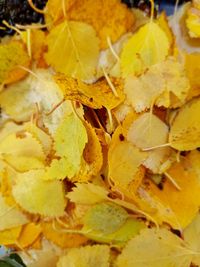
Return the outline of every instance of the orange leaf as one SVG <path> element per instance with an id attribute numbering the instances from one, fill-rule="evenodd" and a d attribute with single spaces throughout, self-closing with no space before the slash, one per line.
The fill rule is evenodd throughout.
<path id="1" fill-rule="evenodd" d="M 40 235 L 42 231 L 41 226 L 34 223 L 30 223 L 26 225 L 22 228 L 22 229 L 21 233 L 18 239 L 18 243 L 20 246 L 20 248 L 25 248 L 33 244 L 37 239 Z"/>

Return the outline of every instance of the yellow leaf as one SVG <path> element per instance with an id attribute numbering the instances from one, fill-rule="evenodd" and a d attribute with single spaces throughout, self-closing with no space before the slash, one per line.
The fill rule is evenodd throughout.
<path id="1" fill-rule="evenodd" d="M 20 172 L 24 172 L 28 171 L 32 169 L 40 169 L 44 168 L 44 161 L 41 160 L 35 157 L 19 156 L 16 157 L 16 155 L 7 154 L 3 156 L 4 159 L 7 163 L 8 164 L 17 171 Z"/>
<path id="2" fill-rule="evenodd" d="M 163 10 L 162 12 L 159 16 L 157 20 L 158 25 L 161 27 L 166 34 L 168 38 L 170 45 L 171 49 L 174 43 L 174 38 L 173 33 L 169 25 L 168 18 L 165 12 Z"/>
<path id="3" fill-rule="evenodd" d="M 50 153 L 50 152 L 52 148 L 52 144 L 53 142 L 51 136 L 49 135 L 40 128 L 33 123 L 31 122 L 29 122 L 24 125 L 25 130 L 32 134 L 32 136 L 38 140 L 42 146 L 46 156 L 47 155 Z"/>
<path id="4" fill-rule="evenodd" d="M 11 228 L 13 229 L 5 230 L 0 232 L 0 241 L 1 245 L 6 245 L 4 246 L 8 245 L 6 246 L 16 245 L 18 237 L 19 237 L 21 232 L 22 226 L 18 226 L 20 227 Z"/>
<path id="5" fill-rule="evenodd" d="M 137 236 L 128 242 L 125 248 L 123 249 L 121 254 L 117 257 L 116 267 L 136 267 L 134 266 L 141 267 L 147 266 L 150 267 L 167 267 L 171 266 L 178 267 L 189 267 L 191 262 L 192 256 L 186 245 L 183 240 L 165 229 L 156 229 L 152 228 L 143 230 L 140 235 Z"/>
<path id="6" fill-rule="evenodd" d="M 58 226 L 54 227 L 52 222 L 43 222 L 42 225 L 42 232 L 46 239 L 54 243 L 60 247 L 63 248 L 68 248 L 77 247 L 85 244 L 88 240 L 87 238 L 82 235 L 76 234 L 72 234 L 66 233 L 63 231 L 65 230 Z"/>
<path id="7" fill-rule="evenodd" d="M 149 22 L 140 28 L 127 42 L 124 46 L 121 56 L 121 63 L 122 73 L 125 78 L 130 74 L 134 74 L 138 75 L 145 71 L 150 66 L 160 62 L 164 61 L 168 54 L 170 45 L 167 37 L 165 33 L 157 24 L 153 22 Z M 162 46 L 159 44 L 162 43 Z"/>
<path id="8" fill-rule="evenodd" d="M 109 151 L 108 160 L 109 172 L 109 176 L 110 178 L 113 182 L 115 187 L 119 189 L 126 190 L 130 189 L 130 186 L 134 184 L 134 179 L 137 178 L 137 174 L 139 170 L 139 168 L 142 164 L 146 158 L 146 156 L 147 156 L 145 152 L 141 152 L 137 147 L 133 146 L 130 142 L 125 141 L 121 141 L 123 142 L 119 143 L 110 150 Z M 138 182 L 137 180 L 136 183 Z"/>
<path id="9" fill-rule="evenodd" d="M 72 113 L 72 114 L 66 116 L 60 123 L 56 131 L 54 138 L 54 147 L 56 154 L 61 159 L 56 159 L 52 161 L 49 167 L 47 167 L 46 172 L 44 179 L 50 180 L 53 179 L 64 179 L 66 176 L 70 179 L 78 173 L 80 169 L 81 165 L 81 160 L 83 155 L 83 151 L 86 143 L 88 139 L 86 130 L 81 120 L 77 116 Z"/>
<path id="10" fill-rule="evenodd" d="M 95 74 L 99 53 L 98 43 L 98 39 L 94 30 L 91 26 L 82 22 L 69 21 L 65 21 L 60 24 L 56 26 L 52 29 L 47 37 L 48 51 L 46 54 L 46 59 L 48 64 L 55 68 L 56 71 L 63 73 L 69 76 L 86 80 L 93 78 Z"/>
<path id="11" fill-rule="evenodd" d="M 167 142 L 168 134 L 168 126 L 163 122 L 156 116 L 155 115 L 148 112 L 139 116 L 139 118 L 134 121 L 130 127 L 127 136 L 127 140 L 134 144 L 135 145 L 139 148 L 144 149 L 162 145 L 166 143 Z"/>
<path id="12" fill-rule="evenodd" d="M 12 189 L 12 193 L 15 200 L 23 209 L 30 213 L 42 215 L 52 217 L 57 216 L 61 216 L 64 214 L 64 210 L 66 205 L 66 200 L 65 200 L 63 184 L 59 181 L 53 180 L 55 181 L 44 181 L 43 177 L 45 172 L 42 170 L 32 170 L 30 171 L 19 175 L 16 179 L 15 185 L 13 185 Z"/>
<path id="13" fill-rule="evenodd" d="M 41 249 L 30 249 L 23 251 L 19 251 L 18 253 L 23 260 L 26 265 L 30 267 L 56 267 L 57 262 L 59 257 L 63 252 L 57 247 L 50 242 L 46 241 L 48 240 L 43 240 Z"/>
<path id="14" fill-rule="evenodd" d="M 6 44 L 1 44 L 0 47 L 0 63 L 1 61 L 0 68 L 0 83 L 8 84 L 11 83 L 15 82 L 23 78 L 27 73 L 26 71 L 19 67 L 21 66 L 28 67 L 30 63 L 30 60 L 27 53 L 24 48 L 24 47 L 21 43 L 16 41 L 13 41 Z"/>
<path id="15" fill-rule="evenodd" d="M 199 153 L 194 155 L 198 160 L 197 162 L 193 162 L 192 158 L 188 155 L 185 159 L 183 158 L 180 163 L 174 163 L 166 173 L 179 185 L 180 189 L 179 191 L 168 179 L 164 182 L 162 191 L 156 185 L 151 182 L 150 183 L 147 190 L 154 196 L 169 210 L 174 214 L 174 223 L 169 221 L 174 228 L 182 229 L 188 225 L 193 219 L 197 213 L 199 208 L 200 202 L 199 192 L 200 188 L 200 173 L 197 173 L 196 168 L 199 170 L 200 155 Z"/>
<path id="16" fill-rule="evenodd" d="M 26 248 L 34 243 L 34 241 L 38 238 L 42 231 L 41 226 L 34 223 L 29 223 L 23 227 L 19 237 L 17 241 L 20 246 L 20 248 Z"/>
<path id="17" fill-rule="evenodd" d="M 98 203 L 106 200 L 107 198 L 108 192 L 106 189 L 101 186 L 95 185 L 91 183 L 75 183 L 76 187 L 73 187 L 72 191 L 67 194 L 67 196 L 70 200 L 71 201 L 77 204 L 90 205 Z"/>
<path id="18" fill-rule="evenodd" d="M 169 142 L 172 147 L 178 150 L 181 150 L 186 151 L 195 149 L 200 146 L 200 116 L 199 118 L 200 110 L 200 99 L 198 98 L 197 98 L 182 106 L 172 123 L 169 135 Z"/>
<path id="19" fill-rule="evenodd" d="M 188 54 L 185 54 L 185 67 L 187 76 L 189 79 L 191 87 L 188 94 L 188 99 L 190 99 L 192 98 L 200 95 L 200 78 L 199 74 L 200 68 L 199 63 L 198 65 L 200 58 L 200 53 L 192 53 Z"/>
<path id="20" fill-rule="evenodd" d="M 88 177 L 89 178 L 98 174 L 102 166 L 103 162 L 102 148 L 99 140 L 96 133 L 94 128 L 89 123 L 85 122 L 85 125 L 87 133 L 88 138 L 88 142 L 87 142 L 83 152 L 83 156 L 89 170 L 87 170 L 86 174 Z"/>
<path id="21" fill-rule="evenodd" d="M 139 77 L 136 77 L 132 75 L 126 78 L 125 87 L 125 91 L 127 98 L 127 102 L 131 104 L 136 111 L 136 112 L 140 112 L 150 108 L 154 103 L 158 106 L 163 106 L 169 108 L 174 108 L 182 105 L 186 100 L 190 87 L 189 81 L 186 75 L 182 65 L 172 58 L 170 58 L 165 61 L 161 63 L 156 64 L 150 67 L 144 74 Z"/>
<path id="22" fill-rule="evenodd" d="M 24 214 L 16 208 L 16 205 L 11 206 L 7 205 L 7 204 L 1 194 L 0 197 L 0 231 L 4 231 L 4 230 L 20 226 L 25 224 L 29 221 L 28 220 Z"/>
<path id="23" fill-rule="evenodd" d="M 200 7 L 199 5 L 195 5 L 195 2 L 193 1 L 192 5 L 189 9 L 188 7 L 187 13 L 186 20 L 185 19 L 186 26 L 188 30 L 189 36 L 193 38 L 200 38 L 200 12 Z"/>
<path id="24" fill-rule="evenodd" d="M 40 158 L 38 159 L 43 159 L 44 157 L 44 155 L 41 147 L 37 141 L 37 140 L 34 139 L 31 134 L 22 131 L 15 134 L 12 134 L 8 135 L 5 139 L 4 138 L 0 144 L 0 150 L 1 154 L 11 154 L 17 156 L 23 155 L 26 156 L 34 156 Z"/>
<path id="25" fill-rule="evenodd" d="M 185 241 L 188 246 L 189 243 L 190 248 L 195 252 L 192 260 L 193 264 L 197 265 L 197 267 L 200 263 L 200 259 L 199 255 L 200 247 L 199 237 L 200 227 L 200 214 L 198 213 L 194 219 L 191 223 L 191 224 L 186 227 L 183 232 L 183 236 Z"/>
<path id="26" fill-rule="evenodd" d="M 67 18 L 71 20 L 84 22 L 89 24 L 93 26 L 96 31 L 98 36 L 100 39 L 100 45 L 101 49 L 108 48 L 107 37 L 110 37 L 112 43 L 116 42 L 119 38 L 133 27 L 135 20 L 133 13 L 123 4 L 118 0 L 108 0 L 110 1 L 96 0 L 95 2 L 91 0 L 82 0 L 81 2 L 78 0 L 65 1 L 65 11 L 67 15 Z M 63 9 L 61 2 L 62 1 L 50 0 L 47 5 L 47 17 L 49 12 L 52 19 L 55 22 L 63 19 L 64 14 Z"/>
<path id="27" fill-rule="evenodd" d="M 57 267 L 63 267 L 67 266 L 80 267 L 80 266 L 87 267 L 92 267 L 96 266 L 101 267 L 109 267 L 109 263 L 110 251 L 109 246 L 103 245 L 95 245 L 91 246 L 86 246 L 84 247 L 71 249 L 67 254 L 67 255 L 61 257 L 58 262 Z"/>
<path id="28" fill-rule="evenodd" d="M 122 80 L 115 78 L 109 78 L 116 91 L 116 93 L 112 91 L 112 89 L 108 83 L 106 79 L 103 78 L 92 84 L 85 84 L 79 80 L 71 79 L 73 78 L 68 78 L 64 75 L 55 75 L 55 79 L 57 83 L 60 87 L 63 92 L 65 99 L 78 101 L 87 106 L 95 109 L 99 109 L 103 107 L 103 106 L 109 109 L 113 109 L 121 103 L 122 103 L 124 99 L 123 88 Z"/>

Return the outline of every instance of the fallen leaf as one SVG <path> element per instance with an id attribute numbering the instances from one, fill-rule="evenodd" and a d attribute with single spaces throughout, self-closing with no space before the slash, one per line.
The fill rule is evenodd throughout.
<path id="1" fill-rule="evenodd" d="M 1 61 L 0 70 L 0 83 L 7 84 L 13 83 L 23 78 L 28 73 L 20 66 L 28 68 L 30 64 L 30 60 L 26 51 L 25 48 L 22 43 L 15 41 L 8 42 L 10 43 L 0 45 L 0 63 Z"/>
<path id="2" fill-rule="evenodd" d="M 34 170 L 21 174 L 19 174 L 16 180 L 15 184 L 12 188 L 12 193 L 15 200 L 20 206 L 21 208 L 30 213 L 44 215 L 42 216 L 47 216 L 51 217 L 64 215 L 64 210 L 66 205 L 66 201 L 64 195 L 64 191 L 63 184 L 59 181 L 53 180 L 55 181 L 44 181 L 43 177 L 44 173 L 44 170 Z"/>
<path id="3" fill-rule="evenodd" d="M 169 134 L 169 140 L 170 146 L 178 150 L 186 151 L 195 149 L 200 146 L 200 138 L 199 140 L 200 132 L 200 119 L 198 115 L 200 111 L 200 99 L 196 98 L 182 106 L 179 111 L 172 123 L 171 128 Z"/>
<path id="4" fill-rule="evenodd" d="M 135 33 L 133 35 L 125 44 L 122 51 L 120 61 L 121 59 L 121 66 L 123 77 L 126 77 L 131 74 L 135 74 L 137 75 L 143 72 L 149 67 L 157 63 L 164 61 L 169 51 L 170 44 L 167 36 L 163 30 L 154 22 L 149 22 L 143 26 Z M 162 46 L 159 44 L 162 43 Z"/>
<path id="5" fill-rule="evenodd" d="M 94 30 L 91 26 L 83 22 L 67 21 L 66 20 L 60 24 L 56 26 L 52 29 L 47 37 L 48 50 L 45 56 L 47 63 L 53 67 L 58 72 L 60 72 L 72 77 L 81 79 L 86 80 L 92 79 L 94 77 L 96 69 L 99 53 L 98 43 L 98 39 Z M 62 51 L 62 53 L 59 52 Z"/>
<path id="6" fill-rule="evenodd" d="M 56 75 L 55 78 L 56 83 L 58 84 L 63 92 L 65 99 L 70 100 L 78 101 L 87 106 L 95 109 L 99 109 L 105 107 L 110 110 L 114 108 L 123 102 L 124 98 L 123 89 L 123 84 L 121 79 L 114 78 L 110 78 L 110 81 L 116 92 L 114 92 L 110 85 L 105 78 L 103 78 L 92 84 L 85 84 L 79 80 L 71 79 L 73 78 L 68 78 L 64 75 Z"/>
<path id="7" fill-rule="evenodd" d="M 92 267 L 97 265 L 99 267 L 109 267 L 109 264 L 110 250 L 109 246 L 103 245 L 95 245 L 91 246 L 87 246 L 79 248 L 75 248 L 71 249 L 68 253 L 60 258 L 58 262 L 57 267 L 65 267 L 66 265 L 70 267 L 78 267 L 83 266 Z"/>
<path id="8" fill-rule="evenodd" d="M 151 267 L 167 267 L 171 266 L 178 267 L 189 267 L 191 262 L 192 257 L 190 252 L 184 244 L 183 240 L 174 235 L 169 231 L 165 229 L 156 229 L 152 228 L 143 230 L 140 235 L 137 236 L 128 242 L 126 246 L 118 257 L 116 267 L 125 267 L 123 266 L 131 267 L 137 266 L 138 267 L 142 267 L 146 266 Z"/>

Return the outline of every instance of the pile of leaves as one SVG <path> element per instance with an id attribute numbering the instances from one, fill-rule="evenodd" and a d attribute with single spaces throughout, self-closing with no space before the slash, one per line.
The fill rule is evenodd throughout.
<path id="1" fill-rule="evenodd" d="M 16 34 L 12 37 L 1 38 L 0 47 L 0 105 L 1 109 L 0 128 L 0 244 L 19 253 L 27 267 L 63 267 L 68 266 L 107 267 L 111 266 L 120 267 L 158 267 L 181 267 L 200 266 L 200 193 L 200 56 L 200 3 L 196 0 L 186 4 L 169 19 L 164 12 L 155 16 L 153 0 L 151 1 L 151 16 L 138 9 L 130 9 L 118 0 L 65 0 L 49 0 L 44 10 L 38 10 L 45 14 L 45 25 L 34 24 L 27 26 L 16 25 Z M 20 259 L 7 256 L 3 260 L 2 266 L 24 266 Z"/>

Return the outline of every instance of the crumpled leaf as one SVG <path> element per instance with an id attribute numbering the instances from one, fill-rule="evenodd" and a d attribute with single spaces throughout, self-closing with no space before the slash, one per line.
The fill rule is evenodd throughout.
<path id="1" fill-rule="evenodd" d="M 171 266 L 178 267 L 189 267 L 191 262 L 192 257 L 190 252 L 184 244 L 183 240 L 179 238 L 175 235 L 165 229 L 146 229 L 141 232 L 141 234 L 130 240 L 117 259 L 116 267 L 136 267 L 146 267 L 144 266 L 153 267 L 167 267 Z"/>
<path id="2" fill-rule="evenodd" d="M 109 246 L 103 245 L 94 245 L 92 246 L 87 246 L 79 248 L 74 248 L 68 251 L 66 255 L 61 257 L 58 262 L 57 267 L 66 267 L 64 266 L 73 267 L 81 267 L 79 266 L 88 267 L 92 267 L 96 266 L 101 267 L 109 267 L 109 265 L 110 251 Z"/>
<path id="3" fill-rule="evenodd" d="M 200 119 L 199 115 L 200 109 L 200 98 L 196 98 L 188 103 L 181 107 L 178 113 L 172 123 L 171 128 L 169 134 L 169 140 L 170 146 L 178 150 L 186 151 L 195 149 L 200 146 Z"/>
<path id="4" fill-rule="evenodd" d="M 66 205 L 66 201 L 64 195 L 64 191 L 62 183 L 59 181 L 53 180 L 55 181 L 44 181 L 43 177 L 44 175 L 44 170 L 33 170 L 19 175 L 16 179 L 15 185 L 13 185 L 12 189 L 12 193 L 15 200 L 24 210 L 30 213 L 42 215 L 52 217 L 57 216 L 61 216 L 64 214 L 64 210 Z"/>
<path id="5" fill-rule="evenodd" d="M 113 109 L 121 103 L 122 103 L 124 99 L 123 88 L 122 80 L 115 78 L 110 78 L 111 81 L 116 91 L 117 95 L 112 91 L 112 89 L 105 78 L 103 78 L 92 84 L 85 84 L 79 80 L 71 79 L 73 78 L 68 78 L 64 75 L 56 75 L 55 78 L 56 83 L 58 84 L 63 92 L 65 99 L 78 101 L 87 106 L 95 109 L 99 109 L 105 107 L 109 109 Z"/>
<path id="6" fill-rule="evenodd" d="M 10 206 L 6 203 L 4 198 L 0 194 L 0 231 L 4 231 L 5 230 L 23 225 L 29 222 L 29 221 L 23 213 L 14 206 Z"/>
<path id="7" fill-rule="evenodd" d="M 91 183 L 75 183 L 76 187 L 73 187 L 72 191 L 68 193 L 67 194 L 67 198 L 68 198 L 73 202 L 77 204 L 81 204 L 90 205 L 98 203 L 103 201 L 107 199 L 107 197 L 108 191 L 101 186 L 95 185 Z"/>
<path id="8" fill-rule="evenodd" d="M 130 103 L 136 111 L 136 112 L 140 112 L 150 108 L 154 104 L 160 107 L 161 106 L 173 108 L 181 106 L 186 100 L 190 87 L 189 81 L 184 70 L 182 65 L 171 57 L 165 61 L 152 66 L 144 74 L 139 77 L 131 76 L 127 77 L 125 85 L 125 91 L 127 98 L 128 103 Z"/>
<path id="9" fill-rule="evenodd" d="M 149 67 L 157 63 L 164 61 L 169 51 L 170 44 L 166 34 L 157 24 L 153 22 L 149 22 L 143 26 L 128 40 L 123 49 L 121 55 L 121 67 L 123 76 L 126 77 L 130 74 L 135 74 L 137 75 L 143 72 Z M 159 44 L 162 43 L 162 46 Z"/>
<path id="10" fill-rule="evenodd" d="M 55 228 L 52 222 L 43 222 L 42 225 L 42 231 L 46 239 L 52 242 L 62 248 L 68 248 L 77 247 L 85 244 L 89 240 L 84 236 L 79 234 L 75 234 L 65 233 L 65 229 L 62 228 L 57 226 L 57 224 Z"/>
<path id="11" fill-rule="evenodd" d="M 85 0 L 81 1 L 75 0 L 70 1 L 65 1 L 65 8 L 68 19 L 87 23 L 93 26 L 96 31 L 98 36 L 100 39 L 100 45 L 101 49 L 108 48 L 107 37 L 110 37 L 112 43 L 116 42 L 121 36 L 131 29 L 135 22 L 134 14 L 123 4 L 118 0 L 102 1 L 104 0 L 96 0 L 95 2 L 91 0 Z M 63 19 L 63 10 L 61 6 L 59 1 L 49 0 L 47 6 L 47 18 L 48 16 L 48 12 L 54 22 L 58 21 L 59 19 Z"/>
<path id="12" fill-rule="evenodd" d="M 22 43 L 15 41 L 8 42 L 10 43 L 0 45 L 0 63 L 1 61 L 0 70 L 0 83 L 6 84 L 13 83 L 23 78 L 27 73 L 24 69 L 20 68 L 20 66 L 27 67 L 29 67 L 30 61 L 30 60 L 26 51 Z"/>
<path id="13" fill-rule="evenodd" d="M 27 248 L 27 247 L 32 245 L 34 242 L 40 235 L 42 231 L 41 227 L 38 223 L 38 225 L 32 222 L 33 223 L 29 223 L 23 227 L 19 237 L 17 241 L 20 246 L 20 248 Z"/>
<path id="14" fill-rule="evenodd" d="M 93 78 L 95 74 L 99 53 L 98 43 L 98 39 L 94 30 L 91 26 L 82 22 L 69 21 L 65 20 L 65 21 L 56 26 L 52 29 L 47 37 L 48 52 L 46 54 L 46 60 L 48 64 L 55 68 L 56 72 L 60 72 L 72 77 L 81 79 L 88 80 Z M 59 52 L 62 51 L 62 53 Z"/>

